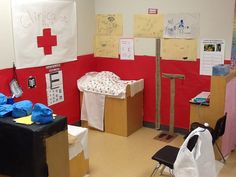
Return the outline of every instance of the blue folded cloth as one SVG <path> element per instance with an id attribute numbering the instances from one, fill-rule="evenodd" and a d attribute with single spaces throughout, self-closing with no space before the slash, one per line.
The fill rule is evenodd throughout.
<path id="1" fill-rule="evenodd" d="M 49 123 L 53 121 L 53 111 L 48 107 L 43 104 L 39 103 L 36 103 L 33 108 L 32 115 L 32 121 L 39 124 L 45 124 Z"/>
<path id="2" fill-rule="evenodd" d="M 19 118 L 17 117 L 22 117 L 30 115 L 32 113 L 32 109 L 33 105 L 31 101 L 27 100 L 22 100 L 24 101 L 20 101 L 13 104 L 12 117 Z"/>
<path id="3" fill-rule="evenodd" d="M 10 104 L 3 104 L 5 105 L 0 105 L 0 118 L 2 118 L 6 117 L 11 116 L 11 113 L 13 109 L 13 106 Z"/>
<path id="4" fill-rule="evenodd" d="M 7 102 L 7 98 L 4 94 L 0 93 L 0 105 L 6 104 Z"/>

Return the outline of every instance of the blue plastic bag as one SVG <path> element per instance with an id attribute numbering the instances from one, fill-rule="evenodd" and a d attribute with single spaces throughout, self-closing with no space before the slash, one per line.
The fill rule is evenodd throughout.
<path id="1" fill-rule="evenodd" d="M 7 102 L 7 98 L 4 94 L 0 93 L 0 105 L 6 104 Z"/>
<path id="2" fill-rule="evenodd" d="M 45 124 L 49 123 L 53 121 L 53 111 L 48 107 L 43 104 L 39 103 L 38 103 L 34 105 L 32 113 L 32 121 L 39 124 Z"/>
<path id="3" fill-rule="evenodd" d="M 27 100 L 22 100 L 24 101 L 20 101 L 13 104 L 12 117 L 22 117 L 30 115 L 32 112 L 32 107 L 33 105 L 31 101 Z"/>
<path id="4" fill-rule="evenodd" d="M 13 106 L 9 104 L 3 104 L 5 105 L 0 105 L 0 118 L 11 116 L 11 113 L 13 109 Z"/>

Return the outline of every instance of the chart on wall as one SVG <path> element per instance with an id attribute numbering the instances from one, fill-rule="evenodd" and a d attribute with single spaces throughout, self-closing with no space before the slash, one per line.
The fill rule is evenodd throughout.
<path id="1" fill-rule="evenodd" d="M 75 60 L 77 57 L 77 36 L 76 13 L 76 4 L 75 0 L 29 0 L 12 0 L 12 10 L 13 32 L 14 40 L 15 56 L 16 68 L 25 68 L 49 65 L 57 63 L 61 63 Z"/>
<path id="2" fill-rule="evenodd" d="M 161 43 L 161 55 L 162 59 L 170 60 L 174 60 L 191 61 L 195 61 L 197 57 L 197 41 L 193 39 L 162 39 Z"/>
<path id="3" fill-rule="evenodd" d="M 158 38 L 162 38 L 163 36 L 163 16 L 161 15 L 145 14 L 147 15 L 135 15 L 134 18 L 134 36 L 137 37 L 143 37 Z"/>
<path id="4" fill-rule="evenodd" d="M 46 79 L 47 90 L 47 98 L 48 106 L 50 106 L 64 101 L 64 97 L 63 82 L 62 71 L 58 71 L 56 72 L 48 73 L 45 75 Z"/>
<path id="5" fill-rule="evenodd" d="M 120 59 L 123 60 L 134 60 L 134 39 L 132 38 L 120 38 Z"/>
<path id="6" fill-rule="evenodd" d="M 114 58 L 118 58 L 119 52 L 119 38 L 116 36 L 96 36 L 95 39 L 95 43 L 94 56 L 97 57 L 105 57 Z"/>
<path id="7" fill-rule="evenodd" d="M 96 34 L 99 35 L 116 35 L 121 36 L 123 33 L 123 26 L 122 15 L 120 14 L 100 14 L 96 15 Z"/>
<path id="8" fill-rule="evenodd" d="M 183 13 L 179 14 L 166 14 L 164 20 L 164 38 L 197 38 L 199 35 L 199 14 L 191 13 Z"/>

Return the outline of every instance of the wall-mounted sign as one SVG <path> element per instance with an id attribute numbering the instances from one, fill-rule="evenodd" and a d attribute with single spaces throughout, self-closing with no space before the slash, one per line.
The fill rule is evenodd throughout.
<path id="1" fill-rule="evenodd" d="M 48 73 L 44 76 L 46 76 L 47 92 L 47 96 L 48 106 L 50 106 L 64 101 L 63 81 L 62 72 L 62 71 L 58 71 L 56 72 Z"/>
<path id="2" fill-rule="evenodd" d="M 148 14 L 158 14 L 158 9 L 154 8 L 148 8 Z"/>

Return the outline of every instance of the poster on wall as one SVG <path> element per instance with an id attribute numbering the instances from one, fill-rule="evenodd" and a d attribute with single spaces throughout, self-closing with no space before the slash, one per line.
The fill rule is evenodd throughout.
<path id="1" fill-rule="evenodd" d="M 164 38 L 197 38 L 199 35 L 199 14 L 191 13 L 182 13 L 178 14 L 166 14 L 164 20 Z"/>
<path id="2" fill-rule="evenodd" d="M 15 58 L 15 63 L 17 68 L 25 68 L 43 66 L 53 64 L 66 62 L 76 60 L 77 56 L 77 35 L 76 12 L 76 4 L 75 0 L 32 0 L 12 0 L 12 11 L 13 33 L 14 40 Z"/>
<path id="3" fill-rule="evenodd" d="M 64 97 L 63 82 L 62 71 L 58 71 L 56 72 L 48 73 L 45 75 L 46 79 L 47 93 L 47 98 L 48 106 L 50 106 L 64 101 Z"/>
<path id="4" fill-rule="evenodd" d="M 95 39 L 94 52 L 94 56 L 97 57 L 103 57 L 114 58 L 118 58 L 119 52 L 119 37 L 115 36 L 96 36 Z"/>
<path id="5" fill-rule="evenodd" d="M 99 35 L 113 35 L 121 36 L 123 33 L 123 26 L 122 15 L 120 14 L 100 14 L 96 15 L 96 34 Z"/>
<path id="6" fill-rule="evenodd" d="M 123 60 L 134 60 L 134 39 L 132 38 L 120 38 L 120 59 Z"/>
<path id="7" fill-rule="evenodd" d="M 134 18 L 134 36 L 137 37 L 143 37 L 158 38 L 162 38 L 163 36 L 163 16 L 161 15 L 145 14 L 147 15 L 135 15 Z"/>
<path id="8" fill-rule="evenodd" d="M 224 56 L 225 46 L 225 42 L 224 40 L 212 39 L 203 39 L 202 41 L 201 39 L 200 57 L 200 75 L 212 75 L 212 67 L 219 64 L 224 64 Z"/>
<path id="9" fill-rule="evenodd" d="M 231 55 L 231 59 L 234 65 L 236 66 L 236 2 L 235 0 L 234 14 L 234 18 L 233 29 L 233 33 L 232 46 Z"/>
<path id="10" fill-rule="evenodd" d="M 161 56 L 163 60 L 173 60 L 190 61 L 196 61 L 197 55 L 197 41 L 194 39 L 162 39 L 161 42 Z"/>

